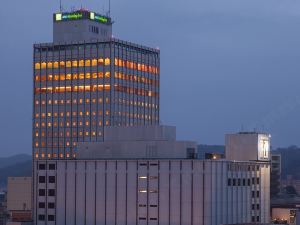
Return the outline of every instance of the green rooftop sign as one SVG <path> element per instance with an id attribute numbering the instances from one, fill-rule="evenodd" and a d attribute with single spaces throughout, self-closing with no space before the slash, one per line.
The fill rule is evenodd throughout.
<path id="1" fill-rule="evenodd" d="M 101 23 L 105 24 L 109 24 L 111 22 L 110 18 L 97 14 L 93 12 L 85 11 L 75 11 L 77 12 L 65 13 L 56 13 L 54 16 L 54 21 L 56 22 L 65 21 L 69 21 L 78 20 L 87 19 Z"/>

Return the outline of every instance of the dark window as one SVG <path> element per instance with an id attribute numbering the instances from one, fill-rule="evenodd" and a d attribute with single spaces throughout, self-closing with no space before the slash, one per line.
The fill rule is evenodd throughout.
<path id="1" fill-rule="evenodd" d="M 259 198 L 260 194 L 259 195 L 259 191 L 257 191 L 257 198 Z"/>
<path id="2" fill-rule="evenodd" d="M 261 221 L 260 220 L 260 217 L 258 215 L 257 217 L 257 222 Z"/>
<path id="3" fill-rule="evenodd" d="M 45 203 L 43 202 L 39 202 L 39 208 L 45 208 Z"/>
<path id="4" fill-rule="evenodd" d="M 252 198 L 255 198 L 255 191 L 252 191 Z"/>
<path id="5" fill-rule="evenodd" d="M 157 207 L 157 205 L 150 205 L 150 207 Z"/>
<path id="6" fill-rule="evenodd" d="M 139 220 L 146 220 L 146 218 L 144 217 L 139 217 Z"/>
<path id="7" fill-rule="evenodd" d="M 54 215 L 48 215 L 48 221 L 54 221 L 55 219 Z"/>
<path id="8" fill-rule="evenodd" d="M 45 189 L 39 189 L 39 196 L 45 196 Z"/>
<path id="9" fill-rule="evenodd" d="M 55 176 L 49 176 L 49 177 L 48 180 L 49 178 L 49 183 L 55 183 Z"/>
<path id="10" fill-rule="evenodd" d="M 228 178 L 228 186 L 231 186 L 231 180 L 232 179 Z"/>
<path id="11" fill-rule="evenodd" d="M 45 221 L 45 215 L 38 215 L 38 220 L 41 221 Z"/>
<path id="12" fill-rule="evenodd" d="M 46 180 L 45 176 L 39 176 L 39 183 L 45 183 L 46 181 Z"/>
<path id="13" fill-rule="evenodd" d="M 48 204 L 48 208 L 51 209 L 55 208 L 55 204 L 53 202 L 49 202 Z"/>
<path id="14" fill-rule="evenodd" d="M 48 196 L 55 196 L 55 190 L 53 189 L 49 189 L 48 192 Z"/>
<path id="15" fill-rule="evenodd" d="M 252 216 L 251 222 L 255 222 L 255 216 Z"/>
<path id="16" fill-rule="evenodd" d="M 146 207 L 146 205 L 144 204 L 139 204 L 139 207 Z"/>
<path id="17" fill-rule="evenodd" d="M 55 164 L 49 164 L 49 170 L 55 170 L 56 166 L 55 168 Z"/>
<path id="18" fill-rule="evenodd" d="M 252 185 L 256 184 L 255 183 L 255 178 L 252 178 Z"/>
<path id="19" fill-rule="evenodd" d="M 248 179 L 248 186 L 252 185 L 251 184 L 251 181 L 249 177 Z"/>
<path id="20" fill-rule="evenodd" d="M 260 181 L 259 182 L 259 178 L 258 179 L 257 177 L 256 182 L 258 185 Z"/>
<path id="21" fill-rule="evenodd" d="M 246 186 L 246 179 L 243 179 L 243 186 Z"/>
<path id="22" fill-rule="evenodd" d="M 40 169 L 38 170 L 45 170 L 46 168 L 45 164 L 39 164 L 38 168 Z"/>
<path id="23" fill-rule="evenodd" d="M 151 221 L 156 220 L 157 220 L 157 218 L 150 218 L 150 220 L 153 220 Z"/>
<path id="24" fill-rule="evenodd" d="M 261 209 L 260 208 L 260 205 L 258 203 L 257 205 L 257 210 Z"/>
<path id="25" fill-rule="evenodd" d="M 241 186 L 241 179 L 238 179 L 238 186 Z"/>
<path id="26" fill-rule="evenodd" d="M 252 210 L 255 210 L 255 204 L 252 204 Z"/>
<path id="27" fill-rule="evenodd" d="M 233 179 L 233 186 L 236 186 L 236 179 Z"/>

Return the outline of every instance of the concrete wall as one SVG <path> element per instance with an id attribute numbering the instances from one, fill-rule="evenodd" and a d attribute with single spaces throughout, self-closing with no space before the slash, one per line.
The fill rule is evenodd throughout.
<path id="1" fill-rule="evenodd" d="M 226 134 L 225 139 L 226 148 L 225 146 L 226 155 L 226 159 L 231 160 L 247 161 L 252 160 L 254 161 L 259 160 L 266 160 L 266 161 L 270 160 L 270 136 L 266 134 L 252 133 L 239 133 L 237 134 Z"/>
<path id="2" fill-rule="evenodd" d="M 27 211 L 32 209 L 31 202 L 32 204 L 32 178 L 30 177 L 8 177 L 7 192 L 7 207 L 8 211 Z"/>
<path id="3" fill-rule="evenodd" d="M 36 179 L 40 176 L 49 176 L 50 173 L 56 176 L 56 184 L 37 184 L 34 190 L 37 194 L 39 189 L 56 189 L 56 197 L 37 197 L 35 204 L 42 202 L 55 202 L 56 208 L 52 210 L 37 208 L 35 212 L 35 224 L 41 225 L 48 224 L 65 225 L 69 224 L 84 225 L 104 224 L 111 225 L 137 224 L 184 225 L 213 225 L 243 223 L 250 223 L 254 215 L 259 217 L 260 222 L 269 222 L 269 206 L 268 176 L 269 164 L 205 160 L 173 160 L 80 160 L 40 161 L 35 163 L 50 164 L 55 163 L 57 170 L 37 170 Z M 55 215 L 56 221 L 38 221 L 38 215 L 45 215 L 47 220 L 47 215 Z M 248 180 L 260 178 L 261 182 L 248 184 Z M 261 195 L 252 197 L 252 192 L 259 190 Z M 259 209 L 251 209 L 254 203 L 260 204 Z"/>
<path id="4" fill-rule="evenodd" d="M 53 24 L 53 42 L 56 43 L 62 43 L 81 42 L 85 41 L 88 42 L 92 41 L 108 39 L 112 37 L 112 26 L 110 25 L 102 24 L 86 19 L 88 20 L 81 20 L 69 21 L 57 22 Z M 95 33 L 90 31 L 90 26 L 98 27 L 99 33 Z"/>

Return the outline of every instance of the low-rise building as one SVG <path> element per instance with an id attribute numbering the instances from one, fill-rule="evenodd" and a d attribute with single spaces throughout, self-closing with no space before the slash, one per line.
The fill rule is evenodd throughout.
<path id="1" fill-rule="evenodd" d="M 15 222 L 25 222 L 32 221 L 32 178 L 30 177 L 8 177 L 7 192 L 7 209 L 10 216 L 10 221 Z"/>

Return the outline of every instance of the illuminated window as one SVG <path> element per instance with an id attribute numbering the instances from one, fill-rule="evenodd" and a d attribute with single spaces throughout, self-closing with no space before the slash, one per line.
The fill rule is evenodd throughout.
<path id="1" fill-rule="evenodd" d="M 63 158 L 63 154 L 61 153 L 59 154 L 60 158 Z"/>
<path id="2" fill-rule="evenodd" d="M 85 60 L 85 66 L 90 66 L 91 65 L 91 61 L 89 60 Z"/>
<path id="3" fill-rule="evenodd" d="M 75 67 L 79 66 L 78 65 L 78 64 L 77 60 L 73 60 L 72 62 L 72 66 Z"/>
<path id="4" fill-rule="evenodd" d="M 35 158 L 38 158 L 39 154 L 38 156 L 38 153 L 35 153 Z"/>
<path id="5" fill-rule="evenodd" d="M 147 190 L 145 189 L 141 189 L 140 188 L 139 193 L 147 193 Z"/>
<path id="6" fill-rule="evenodd" d="M 85 135 L 88 136 L 89 134 L 88 130 L 87 132 L 86 130 Z"/>
<path id="7" fill-rule="evenodd" d="M 92 61 L 92 66 L 97 66 L 97 61 L 98 60 L 94 59 Z"/>
<path id="8" fill-rule="evenodd" d="M 84 66 L 84 60 L 79 60 L 79 66 L 82 67 Z"/>
<path id="9" fill-rule="evenodd" d="M 35 63 L 35 69 L 41 69 L 41 67 L 40 63 Z"/>
<path id="10" fill-rule="evenodd" d="M 71 80 L 72 79 L 72 75 L 71 74 L 67 74 L 66 76 L 66 80 Z"/>
<path id="11" fill-rule="evenodd" d="M 72 65 L 71 61 L 67 61 L 66 63 L 66 67 L 71 67 Z"/>
<path id="12" fill-rule="evenodd" d="M 84 77 L 84 73 L 80 73 L 79 75 L 79 79 L 84 79 L 85 75 Z"/>
<path id="13" fill-rule="evenodd" d="M 58 62 L 56 60 L 53 64 L 54 69 L 55 68 L 58 68 L 59 66 Z"/>
<path id="14" fill-rule="evenodd" d="M 139 179 L 147 179 L 147 176 L 139 176 Z"/>
<path id="15" fill-rule="evenodd" d="M 104 59 L 100 58 L 98 60 L 98 65 L 103 65 L 103 60 Z"/>
<path id="16" fill-rule="evenodd" d="M 46 69 L 46 63 L 44 62 L 42 62 L 41 67 L 42 69 Z"/>

